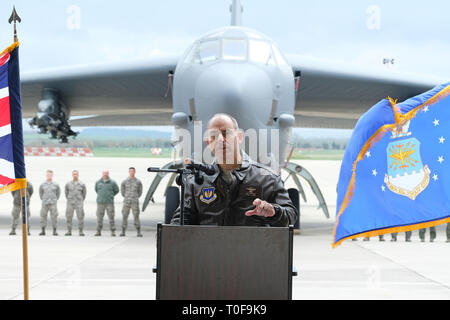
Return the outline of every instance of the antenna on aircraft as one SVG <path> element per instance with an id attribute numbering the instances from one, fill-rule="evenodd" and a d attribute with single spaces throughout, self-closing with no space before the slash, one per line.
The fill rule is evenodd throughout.
<path id="1" fill-rule="evenodd" d="M 16 26 L 16 21 L 20 23 L 21 21 L 21 19 L 17 13 L 15 9 L 15 6 L 13 6 L 13 10 L 11 15 L 8 21 L 11 24 L 14 20 L 14 42 L 17 42 L 18 40 Z"/>
<path id="2" fill-rule="evenodd" d="M 232 0 L 232 4 L 230 5 L 231 19 L 231 25 L 234 26 L 241 26 L 242 24 L 242 19 L 243 7 L 240 0 Z"/>

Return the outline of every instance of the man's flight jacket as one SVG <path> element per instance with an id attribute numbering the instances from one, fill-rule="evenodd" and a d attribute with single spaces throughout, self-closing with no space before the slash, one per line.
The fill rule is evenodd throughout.
<path id="1" fill-rule="evenodd" d="M 184 209 L 184 224 L 189 225 L 248 226 L 263 226 L 286 227 L 295 223 L 297 215 L 297 210 L 291 201 L 280 176 L 271 169 L 252 160 L 242 151 L 242 163 L 240 168 L 231 172 L 232 182 L 228 185 L 221 176 L 221 170 L 217 164 L 213 164 L 216 170 L 215 174 L 209 176 L 203 173 L 204 180 L 202 184 L 196 184 L 193 174 L 188 176 L 185 190 Z M 253 201 L 257 198 L 267 201 L 275 208 L 275 215 L 271 217 L 254 216 L 246 216 L 245 212 L 255 208 Z M 170 224 L 180 224 L 180 207 L 177 207 Z"/>

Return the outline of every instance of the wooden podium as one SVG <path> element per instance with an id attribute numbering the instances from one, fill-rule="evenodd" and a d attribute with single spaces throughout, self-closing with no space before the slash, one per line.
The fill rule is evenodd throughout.
<path id="1" fill-rule="evenodd" d="M 157 231 L 157 252 L 156 281 L 156 299 L 167 300 L 278 300 L 292 299 L 293 256 L 293 227 L 285 228 L 261 227 L 201 226 L 182 226 L 158 224 Z"/>

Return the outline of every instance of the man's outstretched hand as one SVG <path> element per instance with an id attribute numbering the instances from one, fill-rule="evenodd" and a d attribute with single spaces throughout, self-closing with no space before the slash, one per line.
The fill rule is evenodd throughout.
<path id="1" fill-rule="evenodd" d="M 273 206 L 269 203 L 258 198 L 253 201 L 253 205 L 255 205 L 255 209 L 245 212 L 245 216 L 250 216 L 254 215 L 266 217 L 271 217 L 275 215 L 275 210 Z"/>

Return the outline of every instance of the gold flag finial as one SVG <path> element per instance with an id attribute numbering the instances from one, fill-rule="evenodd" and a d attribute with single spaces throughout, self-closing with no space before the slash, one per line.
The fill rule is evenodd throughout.
<path id="1" fill-rule="evenodd" d="M 17 34 L 16 23 L 17 22 L 21 23 L 21 19 L 17 13 L 15 7 L 16 6 L 13 6 L 13 10 L 11 15 L 8 21 L 11 25 L 12 22 L 14 22 L 14 42 L 17 42 L 18 40 Z"/>

